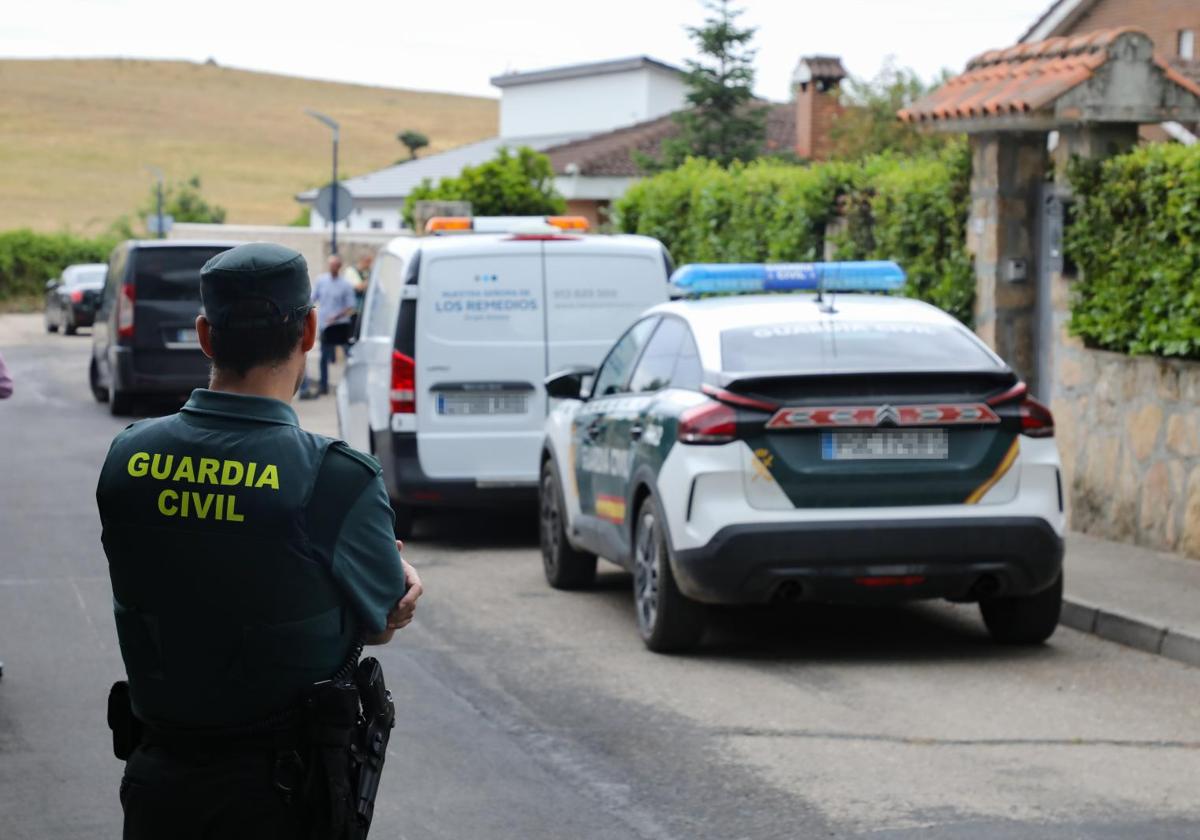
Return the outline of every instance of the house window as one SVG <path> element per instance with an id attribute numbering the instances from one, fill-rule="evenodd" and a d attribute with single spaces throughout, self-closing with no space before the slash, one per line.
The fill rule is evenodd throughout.
<path id="1" fill-rule="evenodd" d="M 1195 30 L 1186 29 L 1188 30 L 1180 30 L 1178 34 L 1178 53 L 1179 57 L 1190 60 L 1195 58 Z"/>
<path id="2" fill-rule="evenodd" d="M 381 230 L 383 227 L 383 220 L 379 219 L 370 219 L 370 229 L 377 230 Z"/>

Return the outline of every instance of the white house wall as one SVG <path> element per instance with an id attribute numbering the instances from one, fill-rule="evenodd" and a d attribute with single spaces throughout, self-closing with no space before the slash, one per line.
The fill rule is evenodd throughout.
<path id="1" fill-rule="evenodd" d="M 392 204 L 376 206 L 364 204 L 356 206 L 348 218 L 339 224 L 339 230 L 358 231 L 366 233 L 384 231 L 394 232 L 403 229 L 402 207 Z M 329 226 L 328 221 L 313 207 L 310 218 L 310 229 L 327 230 Z"/>
<path id="2" fill-rule="evenodd" d="M 675 93 L 670 90 L 669 73 L 652 68 L 509 86 L 503 89 L 500 106 L 500 132 L 502 137 L 534 136 L 561 133 L 586 134 L 600 133 L 653 118 L 682 107 L 684 87 L 681 81 L 675 81 Z"/>

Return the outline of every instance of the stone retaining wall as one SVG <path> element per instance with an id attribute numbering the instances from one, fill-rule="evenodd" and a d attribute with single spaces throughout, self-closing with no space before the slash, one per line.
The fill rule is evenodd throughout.
<path id="1" fill-rule="evenodd" d="M 1095 535 L 1200 557 L 1200 363 L 1143 357 L 1086 349 L 1077 340 L 1064 338 L 1057 342 L 1052 406 L 1063 463 L 1070 527 Z"/>

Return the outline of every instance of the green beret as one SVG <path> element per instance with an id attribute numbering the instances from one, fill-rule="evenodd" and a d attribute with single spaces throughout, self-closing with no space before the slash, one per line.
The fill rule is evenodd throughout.
<path id="1" fill-rule="evenodd" d="M 306 261 L 298 251 L 271 243 L 248 243 L 217 254 L 204 265 L 200 272 L 201 297 L 206 318 L 217 328 L 244 327 L 264 327 L 284 324 L 307 313 L 311 308 L 311 289 Z M 258 306 L 241 305 L 253 301 L 266 302 Z"/>

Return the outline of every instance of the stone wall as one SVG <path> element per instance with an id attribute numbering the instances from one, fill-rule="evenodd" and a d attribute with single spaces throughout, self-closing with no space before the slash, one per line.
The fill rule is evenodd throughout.
<path id="1" fill-rule="evenodd" d="M 1056 346 L 1053 410 L 1063 465 L 1070 527 L 1098 536 L 1200 557 L 1200 363 L 1136 356 L 1086 349 L 1077 340 L 1062 336 Z"/>

